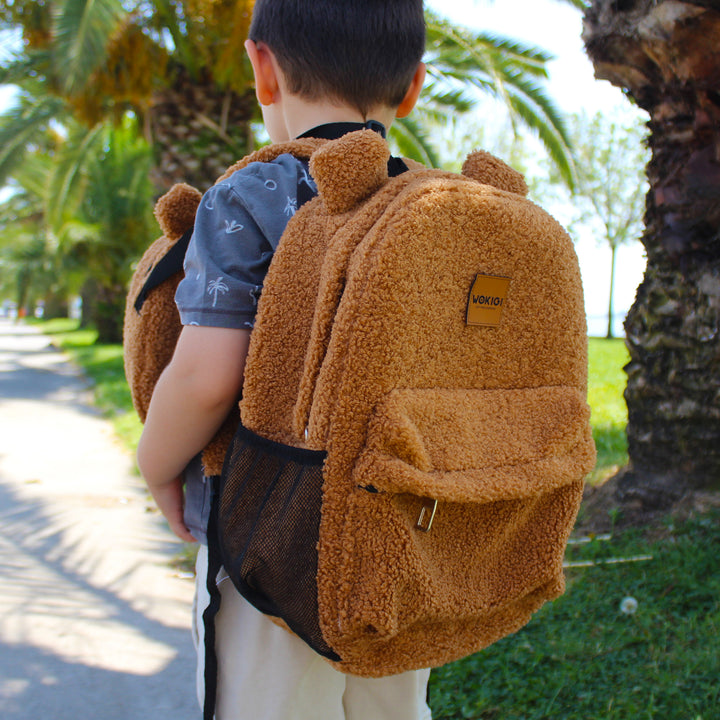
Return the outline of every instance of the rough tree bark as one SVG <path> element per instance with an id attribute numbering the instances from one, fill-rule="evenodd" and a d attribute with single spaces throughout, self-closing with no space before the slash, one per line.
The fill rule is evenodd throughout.
<path id="1" fill-rule="evenodd" d="M 648 169 L 650 188 L 647 198 L 643 240 L 648 260 L 646 274 L 624 325 L 631 359 L 626 367 L 627 385 L 629 464 L 618 481 L 619 499 L 640 502 L 646 509 L 667 507 L 692 488 L 720 488 L 720 0 L 594 0 L 585 15 L 584 40 L 597 76 L 623 88 L 649 115 L 651 159 Z"/>
<path id="2" fill-rule="evenodd" d="M 155 185 L 163 192 L 178 182 L 186 182 L 203 191 L 207 190 L 227 168 L 252 150 L 252 135 L 250 126 L 255 106 L 254 94 L 250 89 L 243 97 L 234 92 L 219 90 L 209 77 L 195 82 L 185 73 L 178 71 L 173 86 L 154 94 L 150 111 L 146 115 L 145 133 L 155 152 L 156 164 L 152 174 Z"/>

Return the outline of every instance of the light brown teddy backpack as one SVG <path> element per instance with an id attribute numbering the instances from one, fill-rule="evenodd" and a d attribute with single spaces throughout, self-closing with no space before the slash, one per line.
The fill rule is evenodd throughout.
<path id="1" fill-rule="evenodd" d="M 523 177 L 487 153 L 471 153 L 461 175 L 417 167 L 389 179 L 387 144 L 373 131 L 359 131 L 334 141 L 306 140 L 264 148 L 229 169 L 228 174 L 253 161 L 268 161 L 287 151 L 307 158 L 320 195 L 303 206 L 288 223 L 266 278 L 247 359 L 239 428 L 233 416 L 204 453 L 205 472 L 222 475 L 209 533 L 211 566 L 222 562 L 239 591 L 258 608 L 283 623 L 342 671 L 365 676 L 381 676 L 445 663 L 471 653 L 522 627 L 543 603 L 563 593 L 562 555 L 582 497 L 583 479 L 595 460 L 586 401 L 587 341 L 580 273 L 571 240 L 557 222 L 527 199 Z M 154 384 L 171 355 L 181 327 L 173 299 L 182 265 L 162 260 L 191 228 L 199 193 L 179 185 L 156 208 L 164 234 L 141 260 L 129 294 L 125 322 L 125 363 L 136 407 L 144 419 Z M 212 675 L 212 629 L 207 625 L 207 672 Z M 207 687 L 205 717 L 212 717 L 215 687 Z"/>
<path id="2" fill-rule="evenodd" d="M 587 340 L 580 272 L 571 239 L 552 217 L 525 198 L 526 186 L 521 176 L 485 152 L 470 155 L 461 175 L 417 168 L 388 179 L 388 146 L 374 131 L 359 131 L 322 145 L 311 157 L 310 168 L 320 193 L 292 218 L 276 252 L 264 285 L 246 366 L 241 413 L 242 421 L 225 461 L 216 518 L 221 560 L 239 591 L 259 609 L 278 618 L 341 670 L 364 676 L 381 676 L 445 663 L 474 652 L 523 626 L 541 605 L 564 592 L 563 553 L 582 497 L 583 479 L 596 460 L 586 401 Z"/>

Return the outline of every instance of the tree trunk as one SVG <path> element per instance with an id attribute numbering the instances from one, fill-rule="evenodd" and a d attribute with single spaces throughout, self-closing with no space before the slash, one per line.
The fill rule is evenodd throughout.
<path id="1" fill-rule="evenodd" d="M 256 105 L 251 89 L 244 97 L 230 91 L 220 90 L 208 77 L 196 83 L 182 70 L 178 68 L 173 86 L 157 93 L 153 99 L 152 107 L 146 117 L 146 135 L 153 148 L 156 160 L 153 178 L 155 184 L 162 193 L 178 182 L 187 182 L 202 191 L 207 190 L 227 168 L 246 154 L 252 141 L 251 121 Z"/>
<path id="2" fill-rule="evenodd" d="M 80 292 L 81 300 L 80 328 L 85 329 L 91 327 L 92 323 L 91 310 L 94 304 L 97 295 L 98 285 L 94 278 L 88 277 L 85 281 Z"/>
<path id="3" fill-rule="evenodd" d="M 123 339 L 123 324 L 126 294 L 126 290 L 121 284 L 111 287 L 101 286 L 92 309 L 92 322 L 98 333 L 97 342 L 103 344 L 121 344 Z"/>
<path id="4" fill-rule="evenodd" d="M 98 333 L 97 342 L 104 344 L 115 344 L 122 343 L 122 334 L 126 293 L 126 288 L 122 285 L 111 286 L 105 283 L 101 283 L 95 278 L 88 278 L 82 289 L 82 310 L 81 327 L 93 327 Z"/>
<path id="5" fill-rule="evenodd" d="M 613 331 L 614 315 L 613 303 L 614 299 L 615 274 L 617 250 L 617 244 L 611 244 L 611 258 L 610 279 L 608 308 L 608 319 L 606 339 L 613 339 L 614 335 Z"/>
<path id="6" fill-rule="evenodd" d="M 67 295 L 63 292 L 53 288 L 45 294 L 44 301 L 43 319 L 67 318 L 69 314 L 69 305 Z"/>
<path id="7" fill-rule="evenodd" d="M 621 87 L 649 114 L 651 161 L 648 167 L 649 191 L 646 203 L 644 242 L 648 260 L 646 273 L 625 323 L 630 359 L 627 385 L 629 465 L 619 482 L 620 499 L 633 499 L 648 507 L 666 507 L 689 489 L 716 487 L 720 484 L 720 0 L 594 0 L 585 17 L 584 41 L 597 75 Z"/>

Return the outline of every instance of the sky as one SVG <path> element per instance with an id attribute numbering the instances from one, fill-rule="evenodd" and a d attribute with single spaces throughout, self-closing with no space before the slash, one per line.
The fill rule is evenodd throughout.
<path id="1" fill-rule="evenodd" d="M 608 82 L 595 79 L 592 65 L 585 53 L 582 41 L 582 15 L 580 11 L 559 0 L 426 0 L 426 6 L 453 21 L 471 28 L 521 40 L 549 51 L 556 59 L 549 64 L 548 93 L 560 109 L 568 113 L 603 111 L 615 117 L 643 120 L 645 116 L 630 104 L 621 91 Z M 574 237 L 583 279 L 590 335 L 602 335 L 606 332 L 610 265 L 610 250 L 590 235 Z M 614 306 L 616 317 L 615 334 L 622 334 L 621 321 L 634 299 L 637 286 L 641 281 L 645 266 L 644 251 L 639 241 L 619 248 L 617 256 Z M 563 209 L 548 207 L 549 211 L 564 223 Z"/>

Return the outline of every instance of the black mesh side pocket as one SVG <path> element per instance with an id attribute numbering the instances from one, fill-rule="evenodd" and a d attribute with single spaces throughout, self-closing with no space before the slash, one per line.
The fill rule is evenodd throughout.
<path id="1" fill-rule="evenodd" d="M 218 538 L 223 565 L 239 592 L 261 612 L 284 619 L 290 629 L 318 653 L 332 660 L 340 659 L 325 642 L 319 626 L 317 591 L 317 553 L 322 495 L 324 452 L 292 447 L 267 440 L 240 425 L 227 452 L 220 484 L 218 518 Z"/>

